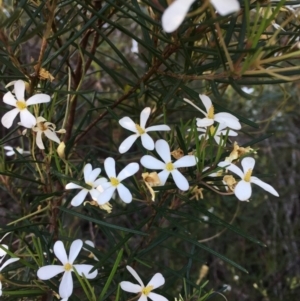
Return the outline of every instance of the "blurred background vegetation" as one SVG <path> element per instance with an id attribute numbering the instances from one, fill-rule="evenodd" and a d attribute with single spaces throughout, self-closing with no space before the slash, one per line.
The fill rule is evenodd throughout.
<path id="1" fill-rule="evenodd" d="M 66 155 L 70 168 L 55 155 L 40 151 L 36 153 L 36 162 L 47 162 L 48 185 L 43 185 L 30 160 L 20 156 L 8 158 L 2 150 L 1 171 L 0 225 L 4 232 L 13 231 L 19 241 L 11 246 L 16 250 L 25 249 L 28 254 L 36 253 L 36 245 L 30 239 L 32 233 L 44 243 L 43 250 L 51 246 L 48 224 L 56 223 L 57 236 L 69 240 L 75 237 L 94 240 L 98 249 L 95 253 L 104 267 L 96 289 L 100 293 L 115 260 L 117 252 L 124 246 L 127 254 L 121 263 L 122 268 L 128 262 L 141 267 L 153 267 L 144 271 L 145 278 L 157 271 L 163 273 L 168 282 L 161 291 L 170 299 L 182 295 L 184 300 L 189 300 L 193 288 L 209 279 L 205 289 L 220 292 L 229 300 L 249 301 L 256 300 L 299 300 L 300 291 L 299 190 L 299 124 L 300 120 L 299 101 L 300 68 L 299 63 L 299 17 L 289 6 L 299 4 L 300 1 L 240 1 L 242 8 L 240 12 L 229 17 L 218 17 L 210 9 L 189 15 L 178 31 L 172 34 L 163 33 L 160 22 L 161 14 L 170 1 L 130 0 L 91 1 L 73 0 L 57 1 L 2 0 L 0 14 L 0 59 L 1 99 L 6 91 L 5 84 L 19 78 L 29 82 L 28 95 L 40 90 L 53 96 L 52 102 L 44 111 L 44 117 L 67 131 L 62 139 L 66 144 Z M 138 162 L 142 151 L 139 144 L 122 156 L 118 152 L 118 147 L 127 134 L 118 124 L 118 119 L 127 115 L 138 121 L 140 112 L 146 105 L 153 108 L 150 122 L 167 123 L 175 129 L 166 136 L 174 149 L 184 147 L 178 133 L 191 126 L 194 117 L 199 117 L 198 113 L 182 101 L 185 96 L 201 106 L 198 93 L 210 95 L 217 110 L 233 112 L 243 123 L 243 128 L 236 140 L 240 145 L 251 146 L 257 151 L 256 175 L 260 175 L 279 192 L 281 198 L 276 198 L 255 187 L 251 202 L 238 202 L 235 197 L 222 197 L 211 192 L 202 184 L 204 198 L 199 200 L 174 199 L 164 191 L 155 204 L 150 204 L 145 190 L 139 190 L 139 182 L 132 180 L 132 189 L 136 199 L 143 200 L 147 198 L 148 202 L 135 202 L 126 207 L 120 203 L 114 204 L 113 213 L 109 214 L 91 206 L 71 210 L 68 205 L 73 195 L 64 191 L 64 186 L 71 177 L 80 179 L 83 162 L 101 166 L 108 155 L 117 159 L 119 168 L 130 162 Z M 29 139 L 21 134 L 21 128 L 7 129 L 1 127 L 1 144 L 30 149 Z M 50 211 L 15 224 L 12 222 L 43 207 L 51 199 L 53 206 Z M 21 287 L 36 272 L 28 263 L 25 276 L 17 276 Z M 27 298 L 8 294 L 5 300 L 35 300 L 31 292 Z M 115 301 L 116 288 L 109 288 L 104 298 Z M 150 232 L 150 238 L 132 234 L 130 230 Z M 123 270 L 114 279 L 115 285 L 126 277 Z M 191 11 L 196 11 L 205 1 L 195 1 Z M 215 293 L 208 300 L 225 300 L 222 295 Z M 206 163 L 214 162 L 215 154 L 207 154 Z M 1 115 L 9 109 L 1 102 Z M 80 300 L 79 292 L 70 300 Z M 228 153 L 231 149 L 230 143 L 223 151 Z M 57 213 L 56 206 L 62 209 Z"/>

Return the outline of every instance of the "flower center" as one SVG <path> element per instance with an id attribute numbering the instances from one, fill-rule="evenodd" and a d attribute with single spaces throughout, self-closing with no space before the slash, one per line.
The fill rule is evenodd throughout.
<path id="1" fill-rule="evenodd" d="M 26 102 L 21 100 L 19 101 L 18 102 L 17 100 L 16 105 L 19 110 L 23 110 L 27 108 Z"/>
<path id="2" fill-rule="evenodd" d="M 215 107 L 211 106 L 208 111 L 208 113 L 207 117 L 210 119 L 214 119 L 214 108 Z"/>
<path id="3" fill-rule="evenodd" d="M 252 169 L 249 169 L 246 173 L 244 177 L 244 181 L 249 182 L 250 182 L 250 180 L 252 173 Z"/>
<path id="4" fill-rule="evenodd" d="M 135 124 L 137 130 L 140 135 L 142 135 L 146 132 L 145 131 L 144 129 L 139 126 L 141 125 Z"/>
<path id="5" fill-rule="evenodd" d="M 92 182 L 91 182 L 86 182 L 87 185 L 90 186 L 90 191 L 94 186 Z"/>
<path id="6" fill-rule="evenodd" d="M 142 289 L 142 294 L 146 295 L 147 297 L 152 290 L 153 290 L 153 286 L 148 286 Z"/>
<path id="7" fill-rule="evenodd" d="M 111 184 L 115 187 L 117 187 L 120 183 L 120 182 L 117 178 L 111 177 L 110 180 Z"/>
<path id="8" fill-rule="evenodd" d="M 170 172 L 174 170 L 174 166 L 172 162 L 170 162 L 166 164 L 166 170 Z"/>
<path id="9" fill-rule="evenodd" d="M 41 122 L 37 124 L 37 125 L 39 129 L 39 130 L 44 131 L 45 131 L 49 128 L 44 124 L 46 123 Z"/>
<path id="10" fill-rule="evenodd" d="M 66 263 L 64 266 L 65 271 L 71 271 L 72 269 L 72 265 L 70 263 Z"/>

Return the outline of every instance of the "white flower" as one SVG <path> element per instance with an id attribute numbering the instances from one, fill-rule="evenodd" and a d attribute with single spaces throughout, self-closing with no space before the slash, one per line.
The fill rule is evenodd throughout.
<path id="1" fill-rule="evenodd" d="M 7 266 L 10 264 L 19 260 L 19 258 L 11 258 L 7 260 L 7 261 L 2 264 L 2 262 L 5 256 L 3 256 L 0 260 L 1 267 L 0 268 L 0 275 L 1 275 L 1 271 Z M 1 276 L 0 278 L 0 296 L 2 296 L 2 287 Z M 4 246 L 3 244 L 2 246 Z M 0 251 L 1 253 L 1 249 Z"/>
<path id="2" fill-rule="evenodd" d="M 218 127 L 210 126 L 209 129 L 211 135 L 214 139 L 218 145 L 220 145 L 224 139 L 224 138 L 228 136 L 236 136 L 239 134 L 234 131 L 229 129 L 225 129 L 228 127 L 224 124 L 219 124 Z M 207 129 L 201 128 L 197 128 L 197 131 L 201 132 L 206 133 Z M 209 135 L 201 134 L 199 135 L 199 139 L 203 138 L 201 137 L 206 137 L 206 141 L 209 137 Z"/>
<path id="3" fill-rule="evenodd" d="M 130 147 L 131 147 L 138 137 L 141 137 L 142 145 L 148 150 L 154 150 L 154 142 L 152 138 L 148 134 L 148 132 L 153 131 L 169 131 L 170 127 L 166 125 L 160 125 L 152 126 L 145 128 L 148 119 L 151 112 L 151 108 L 147 107 L 140 113 L 140 124 L 135 124 L 132 119 L 128 117 L 124 117 L 119 120 L 119 124 L 124 128 L 135 133 L 124 140 L 121 144 L 119 148 L 119 153 L 124 153 L 128 151 Z"/>
<path id="4" fill-rule="evenodd" d="M 201 118 L 197 118 L 197 126 L 200 127 L 205 127 L 213 125 L 215 121 L 216 122 L 223 124 L 232 129 L 237 130 L 241 129 L 241 125 L 238 119 L 233 115 L 229 113 L 225 112 L 223 112 L 215 114 L 214 111 L 214 107 L 209 97 L 208 96 L 199 94 L 199 96 L 204 106 L 205 106 L 206 112 L 205 112 L 198 107 L 189 100 L 188 99 L 184 99 L 186 102 L 193 106 L 198 110 L 205 115 L 205 118 L 199 119 Z"/>
<path id="5" fill-rule="evenodd" d="M 223 167 L 234 173 L 239 176 L 242 180 L 238 182 L 238 183 L 235 187 L 234 192 L 237 198 L 241 201 L 246 201 L 250 198 L 252 194 L 252 190 L 251 183 L 255 184 L 259 186 L 270 193 L 278 197 L 279 195 L 275 189 L 270 185 L 262 181 L 256 177 L 252 176 L 253 169 L 255 165 L 255 159 L 249 157 L 245 157 L 241 162 L 242 168 L 243 166 L 243 171 L 235 165 L 231 163 L 224 161 L 219 163 L 218 166 Z"/>
<path id="6" fill-rule="evenodd" d="M 97 200 L 100 194 L 100 191 L 96 189 L 99 185 L 103 185 L 103 183 L 107 182 L 107 179 L 103 177 L 96 180 L 96 179 L 99 175 L 102 169 L 98 168 L 97 168 L 93 170 L 91 164 L 86 164 L 83 171 L 84 173 L 84 180 L 86 184 L 90 186 L 90 190 L 74 183 L 68 183 L 65 188 L 68 189 L 81 189 L 81 190 L 77 195 L 72 198 L 71 205 L 74 206 L 80 206 L 89 192 L 93 200 Z"/>
<path id="7" fill-rule="evenodd" d="M 169 33 L 174 31 L 180 26 L 184 19 L 191 6 L 196 0 L 175 0 L 164 12 L 162 16 L 162 26 L 165 32 Z M 238 0 L 210 0 L 210 2 L 215 8 L 219 14 L 223 16 L 240 10 L 240 6 Z"/>
<path id="8" fill-rule="evenodd" d="M 64 130 L 55 131 L 56 127 L 54 123 L 49 122 L 44 118 L 40 116 L 36 118 L 36 126 L 32 128 L 33 131 L 37 133 L 36 136 L 36 141 L 37 145 L 40 149 L 44 149 L 44 145 L 42 139 L 42 134 L 45 134 L 46 137 L 51 140 L 59 144 L 60 144 L 60 141 L 56 134 L 56 132 L 60 133 L 64 133 L 66 131 Z M 19 123 L 22 125 L 24 124 Z"/>
<path id="9" fill-rule="evenodd" d="M 170 149 L 168 144 L 165 140 L 161 139 L 156 142 L 155 147 L 156 151 L 163 160 L 163 162 L 149 155 L 146 155 L 141 158 L 141 163 L 145 168 L 153 169 L 162 170 L 158 175 L 161 182 L 161 186 L 165 184 L 170 173 L 171 173 L 175 183 L 179 189 L 185 191 L 189 189 L 189 184 L 187 180 L 178 170 L 178 168 L 185 167 L 190 167 L 196 165 L 196 157 L 192 155 L 187 155 L 180 158 L 176 162 L 172 163 L 171 158 Z"/>
<path id="10" fill-rule="evenodd" d="M 83 245 L 82 240 L 78 239 L 73 241 L 70 248 L 69 256 L 68 257 L 62 241 L 57 241 L 54 245 L 54 253 L 59 260 L 61 261 L 62 265 L 49 265 L 41 267 L 37 272 L 37 276 L 42 280 L 47 280 L 59 274 L 60 273 L 64 273 L 59 287 L 59 294 L 61 298 L 66 298 L 70 297 L 73 291 L 73 286 L 72 273 L 75 269 L 80 276 L 84 276 L 88 279 L 94 279 L 97 275 L 97 270 L 90 273 L 94 265 L 82 264 L 73 264 L 79 253 Z"/>
<path id="11" fill-rule="evenodd" d="M 161 273 L 157 273 L 153 276 L 149 282 L 146 287 L 143 283 L 141 279 L 134 269 L 129 266 L 126 266 L 127 269 L 131 274 L 137 281 L 140 284 L 135 284 L 127 281 L 123 281 L 119 284 L 124 291 L 132 293 L 139 293 L 140 297 L 137 301 L 147 301 L 147 297 L 154 301 L 168 301 L 164 296 L 151 292 L 158 287 L 162 286 L 165 282 L 165 280 Z"/>
<path id="12" fill-rule="evenodd" d="M 101 185 L 104 190 L 99 196 L 97 202 L 102 205 L 109 201 L 112 197 L 116 189 L 117 189 L 120 199 L 126 203 L 130 203 L 132 200 L 132 195 L 128 188 L 125 187 L 121 182 L 125 179 L 133 175 L 138 171 L 139 167 L 138 163 L 131 163 L 124 167 L 122 171 L 116 177 L 115 161 L 112 157 L 107 157 L 104 163 L 104 167 L 107 175 L 110 181 Z"/>
<path id="13" fill-rule="evenodd" d="M 14 148 L 10 146 L 4 146 L 4 148 L 7 152 L 6 151 L 6 156 L 11 156 L 15 154 L 15 150 L 19 153 L 23 155 L 24 154 L 30 154 L 30 152 L 29 151 L 25 151 L 21 148 L 20 147 L 16 147 L 14 151 Z"/>
<path id="14" fill-rule="evenodd" d="M 31 97 L 25 101 L 25 82 L 21 80 L 17 80 L 14 84 L 14 92 L 15 96 L 10 92 L 6 93 L 3 98 L 3 102 L 7 104 L 15 107 L 14 109 L 8 112 L 2 117 L 1 121 L 4 127 L 9 128 L 11 127 L 14 120 L 18 113 L 20 113 L 20 119 L 22 125 L 28 128 L 32 128 L 36 123 L 36 118 L 31 114 L 27 108 L 28 106 L 41 103 L 46 103 L 51 100 L 50 96 L 45 94 L 36 94 Z"/>

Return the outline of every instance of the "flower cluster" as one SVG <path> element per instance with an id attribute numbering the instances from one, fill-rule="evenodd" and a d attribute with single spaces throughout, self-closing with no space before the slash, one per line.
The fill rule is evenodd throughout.
<path id="1" fill-rule="evenodd" d="M 29 110 L 29 106 L 50 102 L 51 99 L 49 95 L 45 94 L 36 94 L 25 100 L 26 83 L 20 79 L 9 84 L 5 87 L 14 86 L 13 92 L 7 92 L 3 98 L 3 102 L 15 108 L 8 112 L 2 117 L 1 122 L 4 127 L 9 128 L 11 127 L 17 115 L 20 114 L 20 121 L 18 124 L 26 128 L 31 129 L 36 133 L 36 144 L 40 149 L 44 149 L 44 145 L 42 139 L 42 133 L 49 139 L 57 143 L 60 143 L 60 141 L 56 134 L 55 129 L 56 128 L 54 124 L 49 122 L 44 118 L 40 116 L 35 117 Z M 56 132 L 61 134 L 65 132 L 64 129 Z M 15 153 L 10 153 L 6 155 L 11 155 Z M 23 132 L 26 133 L 26 130 Z"/>

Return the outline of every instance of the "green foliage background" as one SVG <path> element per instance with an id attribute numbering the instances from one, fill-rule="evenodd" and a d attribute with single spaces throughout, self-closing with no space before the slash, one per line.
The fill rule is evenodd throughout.
<path id="1" fill-rule="evenodd" d="M 299 149 L 299 87 L 297 83 L 300 78 L 298 35 L 299 37 L 299 19 L 284 7 L 300 1 L 241 1 L 242 9 L 239 14 L 228 17 L 217 17 L 211 9 L 190 15 L 175 34 L 167 34 L 162 31 L 160 18 L 167 1 L 128 0 L 92 1 L 73 0 L 65 1 L 2 1 L 0 16 L 0 59 L 1 97 L 7 90 L 3 87 L 12 80 L 21 79 L 29 82 L 28 95 L 41 91 L 54 96 L 50 104 L 39 107 L 44 117 L 67 131 L 62 138 L 66 144 L 65 160 L 60 158 L 51 143 L 45 151 L 35 150 L 35 157 L 18 156 L 7 160 L 3 150 L 0 163 L 1 185 L 0 217 L 1 233 L 13 232 L 10 243 L 12 248 L 21 259 L 8 271 L 13 277 L 13 285 L 5 290 L 4 300 L 56 300 L 43 282 L 36 280 L 37 268 L 54 260 L 54 256 L 49 250 L 56 239 L 71 243 L 75 238 L 92 239 L 96 244 L 96 249 L 89 248 L 100 261 L 95 266 L 101 271 L 96 280 L 90 282 L 98 299 L 93 299 L 91 291 L 81 289 L 78 280 L 71 300 L 125 300 L 131 297 L 120 292 L 117 283 L 130 277 L 124 268 L 127 264 L 134 266 L 146 281 L 158 270 L 166 277 L 166 285 L 159 291 L 170 300 L 182 294 L 184 300 L 224 300 L 223 294 L 230 300 L 296 300 L 300 293 L 299 234 Z M 138 176 L 127 181 L 136 198 L 128 207 L 120 202 L 113 203 L 113 212 L 109 214 L 89 205 L 75 208 L 68 205 L 75 193 L 65 191 L 64 186 L 75 179 L 81 182 L 83 165 L 89 162 L 103 169 L 103 160 L 110 155 L 116 159 L 119 170 L 129 162 L 138 162 L 142 154 L 147 154 L 139 144 L 123 155 L 119 154 L 118 147 L 127 134 L 117 123 L 120 118 L 126 116 L 138 120 L 140 112 L 146 105 L 154 108 L 150 123 L 168 123 L 173 131 L 156 137 L 167 139 L 173 149 L 180 147 L 187 153 L 191 147 L 184 135 L 200 114 L 182 101 L 185 96 L 201 106 L 198 93 L 210 95 L 217 111 L 228 111 L 237 116 L 244 125 L 237 139 L 240 145 L 251 146 L 257 150 L 256 174 L 279 190 L 280 198 L 275 198 L 256 188 L 250 203 L 239 203 L 234 196 L 224 197 L 209 190 L 205 184 L 212 180 L 202 175 L 192 178 L 191 184 L 204 188 L 204 199 L 197 201 L 190 195 L 175 194 L 174 185 L 161 188 L 156 202 L 152 203 L 149 195 Z M 10 130 L 1 127 L 1 145 L 22 146 L 29 150 L 34 142 L 32 137 L 23 137 L 16 125 Z M 210 147 L 205 150 L 198 170 L 207 165 L 214 165 L 232 150 L 230 145 L 222 148 Z M 43 68 L 54 76 L 54 81 L 40 79 L 37 71 Z M 198 283 L 200 270 L 204 264 L 209 266 L 209 273 Z M 46 283 L 52 290 L 57 291 L 58 278 Z M 131 53 L 132 39 L 138 42 L 139 53 Z M 91 263 L 88 252 L 81 252 L 81 259 Z M 196 1 L 193 6 L 194 12 L 205 1 Z M 251 94 L 242 89 L 246 86 L 255 88 Z M 9 109 L 1 102 L 0 111 L 5 112 Z M 272 25 L 274 21 L 283 28 L 276 30 Z M 231 286 L 231 291 L 224 292 L 226 284 Z M 81 286 L 89 285 L 84 280 Z M 215 293 L 209 294 L 211 288 Z"/>

